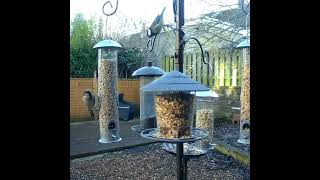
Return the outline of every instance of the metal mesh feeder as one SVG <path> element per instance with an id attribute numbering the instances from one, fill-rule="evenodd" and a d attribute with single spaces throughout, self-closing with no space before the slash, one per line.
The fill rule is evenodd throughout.
<path id="1" fill-rule="evenodd" d="M 136 125 L 131 128 L 132 129 L 138 131 L 151 128 L 155 128 L 156 126 L 156 115 L 154 105 L 154 93 L 152 92 L 143 91 L 140 89 L 140 125 Z M 140 80 L 140 88 L 153 81 L 158 77 L 166 73 L 161 69 L 158 67 L 152 66 L 152 62 L 148 62 L 148 66 L 137 69 L 132 75 L 133 76 L 138 76 Z"/>
<path id="2" fill-rule="evenodd" d="M 120 44 L 112 40 L 102 40 L 93 47 L 98 49 L 98 95 L 100 99 L 99 121 L 100 129 L 100 143 L 109 143 L 116 142 L 121 140 L 119 133 L 119 122 L 118 99 L 117 85 L 118 79 L 117 54 L 119 49 L 122 48 Z"/>
<path id="3" fill-rule="evenodd" d="M 209 89 L 187 76 L 177 71 L 173 71 L 166 74 L 143 87 L 141 90 L 145 92 L 155 92 L 155 105 L 158 137 L 170 139 L 177 138 L 186 138 L 191 137 L 193 117 L 194 112 L 193 108 L 194 102 L 194 94 L 190 94 L 190 92 L 195 91 L 208 91 Z"/>
<path id="4" fill-rule="evenodd" d="M 218 94 L 213 91 L 206 91 L 204 92 L 196 92 L 196 105 L 195 109 L 196 109 L 195 113 L 196 115 L 195 124 L 196 128 L 200 128 L 206 130 L 208 133 L 208 137 L 199 141 L 195 143 L 197 147 L 203 150 L 208 150 L 213 148 L 214 147 L 213 143 L 214 123 L 214 106 L 215 102 L 218 97 Z"/>

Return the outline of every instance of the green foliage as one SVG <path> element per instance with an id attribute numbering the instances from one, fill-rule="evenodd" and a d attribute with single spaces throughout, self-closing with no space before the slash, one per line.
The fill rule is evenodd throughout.
<path id="1" fill-rule="evenodd" d="M 71 36 L 70 43 L 72 48 L 79 49 L 83 49 L 92 48 L 94 33 L 94 28 L 92 19 L 91 21 L 86 21 L 81 13 L 78 13 L 75 17 L 71 24 Z"/>
<path id="2" fill-rule="evenodd" d="M 93 46 L 100 41 L 103 40 L 103 27 L 104 25 L 103 20 L 101 17 L 97 20 L 93 18 L 86 20 L 82 14 L 78 13 L 75 17 L 71 23 L 70 51 L 70 76 L 74 78 L 86 78 L 93 77 L 94 70 L 97 70 L 97 58 L 98 54 L 97 49 L 93 49 Z M 126 78 L 130 77 L 133 72 L 140 67 L 143 59 L 141 54 L 139 50 L 135 49 L 123 49 L 119 51 L 118 62 L 118 66 L 119 78 Z"/>
<path id="3" fill-rule="evenodd" d="M 70 76 L 76 78 L 93 77 L 93 71 L 97 68 L 97 54 L 96 49 L 93 49 L 93 46 L 98 42 L 102 40 L 102 35 L 103 23 L 101 17 L 98 25 L 96 25 L 96 20 L 93 18 L 86 20 L 81 13 L 78 13 L 73 20 L 71 24 L 70 50 Z"/>
<path id="4" fill-rule="evenodd" d="M 132 74 L 136 69 L 140 68 L 143 61 L 143 57 L 141 53 L 138 49 L 133 49 L 133 48 L 131 49 L 124 49 L 119 52 L 118 57 L 118 66 L 119 78 L 132 78 Z"/>
<path id="5" fill-rule="evenodd" d="M 97 57 L 96 53 L 91 51 L 91 52 L 87 49 L 81 50 L 83 49 L 79 49 L 71 48 L 70 51 L 70 73 L 71 77 L 78 78 L 93 77 L 93 73 L 94 71 L 97 67 Z"/>

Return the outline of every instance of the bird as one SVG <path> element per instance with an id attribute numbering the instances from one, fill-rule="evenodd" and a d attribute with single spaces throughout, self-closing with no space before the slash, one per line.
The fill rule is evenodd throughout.
<path id="1" fill-rule="evenodd" d="M 166 8 L 165 6 L 164 9 L 163 9 L 161 14 L 157 16 L 151 25 L 148 29 L 147 31 L 147 35 L 149 38 L 154 36 L 160 33 L 163 27 L 164 23 L 163 18 L 163 14 Z"/>
<path id="2" fill-rule="evenodd" d="M 98 96 L 93 95 L 90 90 L 84 90 L 83 97 L 82 95 L 82 100 L 86 106 L 90 114 L 90 116 L 96 120 L 98 120 L 99 117 L 98 116 L 99 111 L 100 107 L 100 102 Z"/>

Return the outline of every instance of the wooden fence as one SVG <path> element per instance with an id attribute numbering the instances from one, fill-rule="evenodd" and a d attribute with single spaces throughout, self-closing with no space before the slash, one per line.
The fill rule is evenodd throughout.
<path id="1" fill-rule="evenodd" d="M 188 75 L 193 79 L 201 83 L 210 87 L 217 87 L 224 86 L 228 87 L 233 86 L 240 86 L 241 80 L 241 71 L 242 55 L 241 50 L 210 50 L 209 53 L 209 62 L 211 66 L 204 64 L 201 60 L 201 54 L 199 53 L 184 54 L 183 72 Z M 166 56 L 162 64 L 162 68 L 167 72 L 169 72 L 175 69 L 174 59 L 172 57 Z"/>
<path id="2" fill-rule="evenodd" d="M 82 98 L 83 92 L 85 89 L 89 89 L 96 93 L 97 91 L 97 82 L 95 78 L 70 78 L 70 117 L 71 121 L 78 121 L 81 119 L 85 119 L 89 117 L 90 117 L 89 113 L 86 108 L 81 98 Z M 132 103 L 136 104 L 136 106 L 139 110 L 140 101 L 139 92 L 140 84 L 139 80 L 120 79 L 118 82 L 118 89 L 119 93 L 123 93 L 124 95 L 124 100 Z"/>

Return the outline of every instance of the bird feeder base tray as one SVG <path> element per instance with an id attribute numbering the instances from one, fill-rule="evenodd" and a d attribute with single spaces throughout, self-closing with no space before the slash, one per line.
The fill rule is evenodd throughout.
<path id="1" fill-rule="evenodd" d="M 173 143 L 188 142 L 195 142 L 195 141 L 203 139 L 207 137 L 208 136 L 208 132 L 202 129 L 196 128 L 192 128 L 191 137 L 181 138 L 174 138 L 170 139 L 158 137 L 158 129 L 156 128 L 150 128 L 152 129 L 148 129 L 144 130 L 140 133 L 142 137 L 149 139 L 158 141 L 163 142 Z"/>
<path id="2" fill-rule="evenodd" d="M 238 139 L 237 142 L 242 144 L 246 144 L 246 145 L 250 144 L 250 140 L 248 139 Z"/>
<path id="3" fill-rule="evenodd" d="M 109 140 L 105 140 L 99 139 L 100 144 L 101 143 L 113 143 L 118 142 L 122 140 L 122 138 L 119 138 L 111 141 Z"/>
<path id="4" fill-rule="evenodd" d="M 135 125 L 131 127 L 131 130 L 136 131 L 136 132 L 141 133 L 141 131 L 145 130 L 143 129 L 141 129 L 140 125 Z"/>

